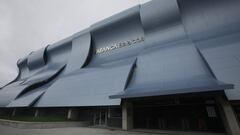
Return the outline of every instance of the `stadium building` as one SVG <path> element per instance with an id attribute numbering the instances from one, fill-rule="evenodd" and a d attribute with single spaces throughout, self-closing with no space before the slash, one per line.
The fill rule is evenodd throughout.
<path id="1" fill-rule="evenodd" d="M 218 132 L 226 132 L 230 134 L 240 135 L 239 125 L 240 107 L 239 101 L 240 94 L 240 0 L 155 0 L 134 7 L 92 25 L 88 28 L 58 42 L 32 52 L 25 57 L 18 60 L 17 65 L 19 70 L 17 78 L 0 89 L 0 114 L 9 116 L 24 115 L 37 117 L 44 116 L 61 116 L 81 121 L 88 121 L 91 125 L 100 126 L 118 127 L 126 130 L 133 129 L 152 129 Z"/>

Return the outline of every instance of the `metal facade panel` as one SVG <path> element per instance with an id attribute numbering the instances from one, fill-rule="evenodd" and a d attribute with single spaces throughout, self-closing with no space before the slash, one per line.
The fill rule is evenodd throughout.
<path id="1" fill-rule="evenodd" d="M 48 65 L 38 72 L 31 77 L 27 78 L 26 80 L 20 81 L 15 82 L 3 88 L 0 92 L 0 106 L 3 107 L 7 106 L 10 103 L 17 98 L 20 94 L 26 92 L 24 91 L 29 91 L 28 87 L 29 88 L 33 86 L 41 84 L 42 85 L 43 85 L 48 82 L 56 76 L 61 70 L 65 66 L 60 66 L 55 64 L 53 65 Z"/>
<path id="2" fill-rule="evenodd" d="M 102 21 L 91 26 L 90 29 L 92 41 L 93 53 L 90 61 L 87 67 L 95 67 L 102 64 L 110 62 L 112 62 L 123 59 L 127 59 L 131 57 L 136 57 L 136 56 L 143 48 L 145 46 L 144 41 L 144 31 L 142 27 L 139 10 L 140 10 L 140 6 L 136 6 L 132 8 L 131 8 L 124 12 L 120 13 Z M 113 46 L 118 45 L 120 44 L 124 46 L 125 47 L 118 47 L 109 51 L 104 52 L 96 54 L 97 50 L 109 47 L 115 47 Z M 138 38 L 138 43 L 137 41 Z"/>
<path id="3" fill-rule="evenodd" d="M 185 29 L 188 34 L 188 35 L 192 40 L 197 41 L 209 39 L 225 35 L 234 33 L 240 31 L 239 22 L 240 24 L 240 18 L 239 14 L 240 10 L 239 5 L 240 7 L 240 1 L 238 0 L 231 0 L 233 1 L 225 0 L 189 0 L 191 1 L 183 0 L 178 0 L 178 4 L 181 12 L 181 15 Z"/>
<path id="4" fill-rule="evenodd" d="M 0 107 L 5 107 L 19 95 L 22 91 L 28 87 L 28 85 L 20 85 L 21 82 L 15 82 L 3 88 L 0 92 Z"/>
<path id="5" fill-rule="evenodd" d="M 209 65 L 211 67 L 212 71 L 216 77 L 218 79 L 225 82 L 234 84 L 235 85 L 234 89 L 228 90 L 224 92 L 229 100 L 239 100 L 240 98 L 240 46 L 240 38 L 239 40 L 240 32 L 235 34 L 217 38 L 211 40 L 207 40 L 202 42 L 198 42 L 198 47 L 201 52 Z"/>
<path id="6" fill-rule="evenodd" d="M 70 72 L 76 70 L 77 70 L 83 67 L 87 60 L 87 59 L 89 56 L 91 45 L 91 36 L 89 32 L 87 31 L 85 32 L 84 32 L 74 39 L 73 38 L 72 44 L 72 48 L 70 56 L 68 60 L 68 63 L 66 68 L 66 72 Z"/>
<path id="7" fill-rule="evenodd" d="M 107 97 L 113 94 L 124 90 L 129 73 L 132 66 L 132 62 L 131 64 L 123 65 L 105 66 L 107 67 L 90 68 L 82 69 L 65 75 L 54 83 L 46 92 L 38 102 L 37 101 L 36 107 L 47 107 L 68 106 L 95 106 L 116 105 L 120 105 L 120 99 L 112 100 Z"/>
<path id="8" fill-rule="evenodd" d="M 34 74 L 34 75 L 27 79 L 21 84 L 23 85 L 30 85 L 45 81 L 46 82 L 51 79 L 61 71 L 65 66 L 66 65 L 58 64 L 51 64 L 47 65 L 39 71 Z"/>
<path id="9" fill-rule="evenodd" d="M 173 27 L 173 25 L 174 25 L 180 21 L 181 21 L 181 18 L 180 13 L 178 7 L 177 1 L 175 0 L 164 0 L 158 1 L 160 0 L 154 0 L 156 1 L 149 2 L 142 5 L 141 4 L 140 12 L 141 20 L 144 30 L 146 33 L 147 34 L 152 31 L 159 29 L 165 30 L 167 28 Z"/>
<path id="10" fill-rule="evenodd" d="M 173 87 L 168 87 L 168 89 L 159 89 L 160 85 L 156 84 L 149 87 L 143 87 L 135 89 L 126 89 L 126 90 L 116 94 L 117 95 L 108 96 L 112 99 L 121 98 L 129 98 L 148 97 L 154 96 L 171 95 L 180 94 L 195 93 L 204 92 L 217 91 L 221 91 L 224 89 L 232 89 L 233 87 L 233 85 L 231 84 L 227 84 L 219 81 L 213 78 L 205 78 L 197 77 L 199 78 L 194 78 L 190 80 L 185 80 L 181 82 L 177 82 L 180 84 L 173 84 Z M 196 85 L 184 85 L 188 83 L 192 83 Z"/>
<path id="11" fill-rule="evenodd" d="M 17 79 L 16 80 L 16 81 L 24 79 L 28 77 L 29 77 L 29 71 L 27 61 L 27 57 L 23 58 L 22 58 L 17 61 L 17 66 L 19 70 Z"/>
<path id="12" fill-rule="evenodd" d="M 221 90 L 234 87 L 230 84 L 225 84 L 218 81 L 213 77 L 198 52 L 193 43 L 187 41 L 181 41 L 174 43 L 168 45 L 163 47 L 160 46 L 147 49 L 139 56 L 136 64 L 136 68 L 132 80 L 126 90 L 119 94 L 120 95 L 111 96 L 112 98 L 121 97 L 120 94 L 124 98 L 130 97 L 145 96 L 152 96 L 173 94 L 186 93 L 190 93 L 206 91 L 212 91 Z"/>
<path id="13" fill-rule="evenodd" d="M 171 43 L 173 43 L 179 41 L 188 39 L 188 38 L 185 31 L 184 26 L 182 23 L 181 16 L 179 9 L 178 4 L 176 0 L 155 0 L 142 5 L 140 9 L 140 13 L 142 24 L 143 30 L 144 28 L 145 38 L 145 49 L 156 46 L 165 46 Z"/>
<path id="14" fill-rule="evenodd" d="M 34 70 L 42 67 L 46 64 L 46 60 L 45 51 L 46 47 L 44 48 L 43 48 L 35 52 L 32 52 L 28 57 L 27 62 L 29 70 Z"/>
<path id="15" fill-rule="evenodd" d="M 229 100 L 240 100 L 240 84 L 239 73 L 240 51 L 239 44 L 240 18 L 238 14 L 240 11 L 240 1 L 218 0 L 193 0 L 189 1 L 183 0 L 155 0 L 144 4 L 136 6 L 93 25 L 89 28 L 47 47 L 38 51 L 32 53 L 26 57 L 18 61 L 19 74 L 15 79 L 0 90 L 0 106 L 27 106 L 39 99 L 38 96 L 42 94 L 38 88 L 46 92 L 35 105 L 40 107 L 69 106 L 87 106 L 120 105 L 120 99 L 111 100 L 107 96 L 122 92 L 114 97 L 126 98 L 136 96 L 150 96 L 168 94 L 188 93 L 220 90 L 232 88 L 234 83 L 235 89 L 225 91 Z M 136 66 L 132 69 L 133 61 L 137 58 Z M 142 42 L 135 42 L 138 38 Z M 66 64 L 66 70 L 63 69 Z M 59 75 L 60 71 L 64 71 Z"/>
<path id="16" fill-rule="evenodd" d="M 9 107 L 28 107 L 32 105 L 36 100 L 40 98 L 45 91 L 45 89 L 37 89 L 35 90 L 30 92 L 16 99 L 6 106 Z"/>

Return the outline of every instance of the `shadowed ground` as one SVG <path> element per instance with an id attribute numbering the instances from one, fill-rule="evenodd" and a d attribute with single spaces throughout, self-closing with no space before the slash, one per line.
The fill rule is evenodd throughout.
<path id="1" fill-rule="evenodd" d="M 209 134 L 214 135 L 213 133 L 199 133 L 187 132 L 189 133 L 183 132 L 179 132 L 179 133 L 174 131 L 166 133 L 168 131 L 162 131 L 162 133 L 158 132 L 154 133 L 140 132 L 130 131 L 112 130 L 108 129 L 92 128 L 75 127 L 69 128 L 64 128 L 46 129 L 22 129 L 9 127 L 0 125 L 0 135 L 157 135 L 155 134 L 162 135 L 211 135 Z M 218 135 L 224 135 L 222 134 L 215 134 Z"/>

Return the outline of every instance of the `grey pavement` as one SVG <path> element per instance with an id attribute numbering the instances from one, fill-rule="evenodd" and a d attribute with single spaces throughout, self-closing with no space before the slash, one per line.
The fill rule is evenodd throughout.
<path id="1" fill-rule="evenodd" d="M 109 129 L 93 128 L 78 127 L 64 128 L 43 129 L 26 129 L 16 128 L 5 126 L 0 125 L 0 135 L 157 135 L 155 134 L 164 135 L 224 135 L 222 134 L 204 133 L 185 132 L 181 132 L 173 131 L 172 132 L 164 131 L 152 133 L 148 133 L 151 131 L 149 130 L 144 131 L 146 132 L 132 131 L 126 131 Z"/>
<path id="2" fill-rule="evenodd" d="M 131 132 L 124 131 L 118 130 L 103 129 L 97 128 L 88 128 L 80 127 L 62 128 L 44 129 L 23 129 L 10 127 L 4 126 L 0 126 L 0 135 L 154 135 L 150 133 Z M 166 134 L 161 134 L 164 135 Z"/>

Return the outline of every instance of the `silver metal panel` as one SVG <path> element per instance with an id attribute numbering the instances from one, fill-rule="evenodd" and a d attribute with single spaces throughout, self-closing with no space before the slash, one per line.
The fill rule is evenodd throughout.
<path id="1" fill-rule="evenodd" d="M 15 100 L 13 100 L 10 104 L 9 103 L 7 107 L 30 107 L 34 106 L 34 105 L 45 92 L 53 83 L 57 81 L 58 78 L 56 78 L 60 76 L 64 73 L 60 71 L 58 72 L 60 73 L 58 73 L 52 77 L 53 78 L 49 81 L 46 80 L 44 84 L 39 87 L 35 88 L 28 89 L 27 91 L 23 92 L 16 97 Z"/>
<path id="2" fill-rule="evenodd" d="M 161 27 L 162 30 L 168 28 L 173 27 L 171 26 L 180 20 L 181 20 L 180 14 L 179 12 L 178 5 L 176 0 L 160 0 L 162 1 L 156 0 L 154 0 L 145 4 L 141 5 L 140 12 L 141 19 L 143 27 L 147 34 L 150 31 L 152 31 L 157 28 L 160 27 Z"/>
<path id="3" fill-rule="evenodd" d="M 188 39 L 184 27 L 182 23 L 181 16 L 178 6 L 178 4 L 176 0 L 156 0 L 152 1 L 142 5 L 140 9 L 140 14 L 141 18 L 142 26 L 144 30 L 145 38 L 145 49 L 150 47 L 157 46 L 166 46 L 171 43 L 178 42 L 176 41 L 184 40 Z"/>
<path id="4" fill-rule="evenodd" d="M 192 40 L 197 41 L 209 39 L 233 33 L 240 31 L 239 22 L 240 24 L 240 18 L 239 14 L 240 10 L 239 5 L 240 7 L 240 1 L 238 0 L 205 0 L 178 0 L 178 4 L 180 9 L 183 22 L 185 29 L 188 34 L 188 35 Z"/>
<path id="5" fill-rule="evenodd" d="M 120 105 L 120 99 L 113 100 L 109 100 L 108 96 L 113 94 L 124 90 L 129 73 L 133 62 L 123 65 L 115 64 L 111 66 L 104 66 L 96 68 L 87 68 L 76 71 L 65 75 L 54 83 L 46 92 L 39 101 L 34 105 L 37 107 L 46 107 L 69 106 L 95 106 L 116 105 Z"/>
<path id="6" fill-rule="evenodd" d="M 29 85 L 34 84 L 44 81 L 48 82 L 46 81 L 50 80 L 53 77 L 64 68 L 65 65 L 59 64 L 51 64 L 47 65 L 44 67 L 39 71 L 29 78 L 25 80 L 22 84 L 23 85 Z"/>
<path id="7" fill-rule="evenodd" d="M 70 40 L 69 42 L 67 42 L 63 44 L 59 44 L 49 45 L 46 50 L 47 58 L 47 60 L 48 64 L 61 63 L 63 65 L 65 65 L 67 62 L 71 51 L 72 43 Z"/>
<path id="8" fill-rule="evenodd" d="M 180 94 L 195 93 L 204 92 L 217 91 L 221 91 L 225 89 L 231 89 L 233 88 L 233 84 L 227 84 L 219 81 L 213 78 L 207 78 L 203 76 L 199 76 L 199 77 L 188 79 L 190 80 L 185 80 L 177 82 L 171 82 L 172 85 L 167 87 L 165 88 L 167 89 L 160 89 L 162 86 L 158 84 L 152 84 L 148 86 L 144 87 L 134 88 L 130 88 L 115 95 L 110 96 L 111 99 L 122 98 L 128 98 L 145 97 L 154 96 L 171 95 Z M 186 85 L 189 84 L 191 85 Z"/>
<path id="9" fill-rule="evenodd" d="M 72 48 L 70 56 L 68 60 L 68 63 L 66 68 L 66 72 L 70 72 L 76 70 L 77 70 L 83 67 L 87 60 L 87 59 L 89 56 L 91 44 L 91 36 L 89 32 L 90 31 L 84 31 L 84 32 L 74 39 L 73 38 L 72 44 Z"/>
<path id="10" fill-rule="evenodd" d="M 239 46 L 240 16 L 238 15 L 240 11 L 240 1 L 236 0 L 193 0 L 189 1 L 185 0 L 154 0 L 144 4 L 136 6 L 93 25 L 89 28 L 47 47 L 46 48 L 32 53 L 26 57 L 18 61 L 19 74 L 13 81 L 0 90 L 0 106 L 28 106 L 37 100 L 41 92 L 37 92 L 37 88 L 42 88 L 46 92 L 35 105 L 43 107 L 50 106 L 83 106 L 120 105 L 120 99 L 110 100 L 108 96 L 121 92 L 121 93 L 115 96 L 126 98 L 136 96 L 152 96 L 157 95 L 214 91 L 232 88 L 234 83 L 235 88 L 231 90 L 226 90 L 225 92 L 229 100 L 240 100 L 240 85 L 239 72 L 240 50 Z M 132 68 L 133 62 L 137 57 L 136 68 Z M 95 53 L 99 50 L 108 48 L 108 50 L 100 53 Z M 61 74 L 57 75 L 63 68 L 66 64 L 66 69 Z M 144 39 L 137 43 L 136 39 Z M 125 45 L 119 47 L 118 44 Z M 53 77 L 55 81 L 50 81 Z"/>
<path id="11" fill-rule="evenodd" d="M 37 51 L 31 53 L 28 57 L 27 62 L 29 70 L 34 70 L 42 67 L 46 64 L 46 60 L 45 51 L 46 48 L 47 47 L 43 48 Z"/>
<path id="12" fill-rule="evenodd" d="M 17 61 L 17 66 L 19 70 L 18 75 L 18 76 L 17 80 L 21 80 L 26 78 L 29 77 L 29 71 L 27 61 L 27 57 L 20 59 Z"/>
<path id="13" fill-rule="evenodd" d="M 211 40 L 201 41 L 203 42 L 198 42 L 198 47 L 201 52 L 209 65 L 211 67 L 212 71 L 217 78 L 218 79 L 225 82 L 234 84 L 235 85 L 234 89 L 225 91 L 226 95 L 229 100 L 239 100 L 240 98 L 240 58 L 240 33 L 236 33 L 236 34 L 219 37 Z"/>
<path id="14" fill-rule="evenodd" d="M 132 57 L 136 57 L 139 52 L 143 49 L 144 45 L 144 41 L 141 40 L 141 42 L 133 43 L 133 40 L 142 39 L 144 40 L 144 33 L 141 22 L 139 10 L 140 10 L 140 6 L 139 5 L 125 11 L 111 17 L 95 24 L 90 27 L 90 29 L 92 40 L 93 53 L 90 61 L 87 67 L 94 67 L 104 63 L 113 62 L 119 60 L 126 59 Z M 125 46 L 124 47 L 120 47 L 116 49 L 112 49 L 111 51 L 107 51 L 103 53 L 96 54 L 96 51 L 101 48 L 110 47 L 111 47 L 117 44 L 125 44 Z"/>
<path id="15" fill-rule="evenodd" d="M 12 101 L 16 98 L 18 94 L 19 94 L 25 89 L 29 86 L 27 85 L 20 85 L 20 82 L 15 82 L 3 88 L 0 92 L 0 107 L 5 107 Z"/>
<path id="16" fill-rule="evenodd" d="M 49 82 L 52 79 L 59 73 L 64 66 L 60 66 L 56 64 L 52 65 L 48 65 L 46 66 L 41 70 L 35 74 L 31 77 L 26 79 L 27 80 L 22 81 L 18 81 L 7 86 L 3 88 L 0 92 L 0 105 L 1 107 L 5 107 L 6 106 L 20 95 L 20 94 L 26 92 L 24 91 L 29 91 L 28 87 L 29 88 L 32 86 L 41 84 L 42 85 L 45 83 Z"/>
<path id="17" fill-rule="evenodd" d="M 114 96 L 111 96 L 111 98 L 123 98 L 134 97 L 151 96 L 164 95 L 186 93 L 190 93 L 208 91 L 214 91 L 226 89 L 233 88 L 233 85 L 229 84 L 225 84 L 218 81 L 213 77 L 198 52 L 193 43 L 187 40 L 169 44 L 164 47 L 159 46 L 146 49 L 138 58 L 135 71 L 129 85 L 126 90 Z"/>
<path id="18" fill-rule="evenodd" d="M 16 99 L 6 106 L 9 107 L 27 107 L 31 106 L 34 102 L 40 98 L 45 91 L 45 89 L 38 89 L 34 90 Z"/>

